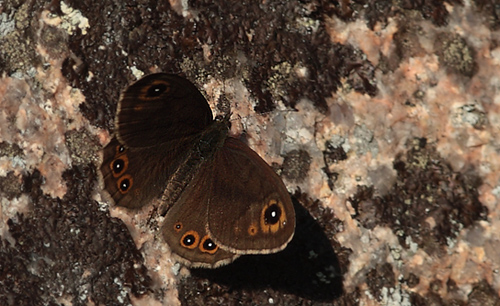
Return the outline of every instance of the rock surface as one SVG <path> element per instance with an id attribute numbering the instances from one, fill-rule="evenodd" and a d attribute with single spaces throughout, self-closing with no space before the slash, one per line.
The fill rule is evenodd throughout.
<path id="1" fill-rule="evenodd" d="M 87 1 L 32 1 L 4 0 L 0 5 L 0 292 L 0 305 L 363 305 L 500 305 L 500 265 L 500 154 L 500 7 L 494 0 L 470 1 L 263 1 L 230 3 L 223 1 Z M 136 225 L 137 216 L 104 200 L 102 186 L 98 185 L 99 151 L 111 138 L 116 105 L 121 91 L 138 77 L 157 71 L 183 74 L 200 88 L 216 114 L 232 113 L 232 134 L 239 135 L 281 174 L 297 205 L 297 235 L 285 251 L 273 255 L 244 257 L 219 270 L 188 270 L 172 260 L 167 246 L 154 245 Z"/>

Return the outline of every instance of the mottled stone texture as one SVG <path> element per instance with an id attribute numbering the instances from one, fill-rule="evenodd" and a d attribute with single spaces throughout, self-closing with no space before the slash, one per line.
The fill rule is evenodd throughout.
<path id="1" fill-rule="evenodd" d="M 500 154 L 500 5 L 495 1 L 426 0 L 414 1 L 252 1 L 248 2 L 200 1 L 103 0 L 33 1 L 5 0 L 0 7 L 0 305 L 162 305 L 500 305 L 500 265 Z M 174 263 L 167 249 L 148 240 L 134 212 L 119 210 L 106 200 L 98 183 L 99 151 L 110 139 L 118 97 L 126 85 L 142 75 L 159 71 L 178 73 L 192 80 L 204 93 L 217 115 L 232 112 L 232 133 L 240 135 L 282 176 L 293 197 L 297 212 L 297 233 L 287 249 L 279 254 L 243 257 L 231 265 L 215 270 L 187 270 Z"/>

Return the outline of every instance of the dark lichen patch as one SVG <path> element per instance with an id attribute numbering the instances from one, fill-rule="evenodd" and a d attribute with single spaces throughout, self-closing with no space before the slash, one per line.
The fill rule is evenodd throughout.
<path id="1" fill-rule="evenodd" d="M 22 185 L 22 177 L 12 171 L 9 171 L 6 176 L 2 177 L 0 175 L 0 195 L 4 196 L 9 200 L 20 196 L 23 190 Z M 6 142 L 0 142 L 0 157 L 6 157 L 14 161 L 16 159 L 20 161 L 24 159 L 24 155 L 23 151 L 17 144 L 13 144 Z"/>
<path id="2" fill-rule="evenodd" d="M 100 149 L 98 146 L 98 141 L 94 136 L 90 135 L 87 130 L 71 130 L 73 131 L 68 131 L 65 135 L 66 144 L 70 153 L 73 165 L 88 165 L 94 162 L 97 162 L 97 153 Z"/>
<path id="3" fill-rule="evenodd" d="M 289 180 L 295 182 L 300 182 L 304 180 L 307 176 L 310 167 L 311 161 L 311 157 L 307 151 L 303 150 L 292 150 L 286 154 L 283 162 L 283 166 L 282 175 Z"/>
<path id="4" fill-rule="evenodd" d="M 445 26 L 448 22 L 449 14 L 447 8 L 446 10 L 445 2 L 452 4 L 461 4 L 461 0 L 440 1 L 430 0 L 422 0 L 418 1 L 408 0 L 404 0 L 400 2 L 401 8 L 408 10 L 414 10 L 419 12 L 424 19 L 431 20 L 434 25 L 441 26 Z"/>
<path id="5" fill-rule="evenodd" d="M 439 57 L 440 63 L 446 67 L 448 71 L 469 77 L 472 77 L 477 71 L 477 66 L 474 49 L 470 47 L 465 38 L 458 35 L 441 34 L 437 37 L 434 48 Z"/>
<path id="6" fill-rule="evenodd" d="M 324 166 L 322 170 L 323 170 L 327 176 L 327 183 L 330 189 L 330 190 L 334 190 L 335 184 L 338 179 L 339 175 L 339 173 L 334 171 L 329 170 L 329 168 L 325 167 Z"/>
<path id="7" fill-rule="evenodd" d="M 25 1 L 21 0 L 7 0 L 3 2 L 3 8 L 4 8 L 6 13 L 11 13 L 13 9 L 14 10 L 18 9 Z"/>
<path id="8" fill-rule="evenodd" d="M 374 187 L 358 186 L 357 192 L 354 196 L 349 198 L 349 202 L 350 202 L 355 211 L 355 217 L 363 226 L 368 229 L 372 229 L 379 224 L 380 213 L 377 209 L 376 203 L 374 200 Z"/>
<path id="9" fill-rule="evenodd" d="M 500 29 L 500 6 L 497 0 L 473 0 L 478 9 L 485 17 L 487 24 L 492 31 L 496 31 Z"/>
<path id="10" fill-rule="evenodd" d="M 476 305 L 491 306 L 495 306 L 500 305 L 500 299 L 498 294 L 496 290 L 484 280 L 482 280 L 474 285 L 472 292 L 468 295 L 468 305 Z"/>
<path id="11" fill-rule="evenodd" d="M 460 289 L 457 284 L 453 279 L 449 278 L 447 282 L 446 283 L 446 288 L 447 292 L 452 294 L 457 293 L 461 290 Z"/>
<path id="12" fill-rule="evenodd" d="M 465 306 L 465 303 L 463 301 L 455 300 L 445 300 L 440 297 L 440 296 L 433 292 L 430 292 L 423 296 L 413 292 L 410 295 L 410 301 L 411 305 L 416 306 L 449 306 Z"/>
<path id="13" fill-rule="evenodd" d="M 388 263 L 384 263 L 386 264 L 381 264 L 376 266 L 375 268 L 370 270 L 366 276 L 366 282 L 372 295 L 380 302 L 383 298 L 382 293 L 383 288 L 389 289 L 394 287 L 396 283 L 396 278 L 393 269 L 392 265 Z"/>
<path id="14" fill-rule="evenodd" d="M 441 280 L 436 280 L 438 279 L 434 280 L 429 283 L 429 287 L 430 291 L 431 291 L 438 294 L 441 289 L 442 289 L 443 285 Z"/>
<path id="15" fill-rule="evenodd" d="M 67 34 L 62 30 L 58 28 L 51 26 L 44 26 L 41 30 L 39 36 L 39 41 L 42 46 L 44 46 L 52 58 L 58 58 L 56 57 L 64 58 L 67 53 Z"/>
<path id="16" fill-rule="evenodd" d="M 0 269 L 0 282 L 3 286 L 0 286 L 0 305 L 20 305 L 24 306 L 37 305 L 59 305 L 53 297 L 47 297 L 43 295 L 43 285 L 44 281 L 38 276 L 30 272 L 28 265 L 31 260 L 25 257 L 27 255 L 20 252 L 6 240 L 0 240 Z"/>
<path id="17" fill-rule="evenodd" d="M 23 74 L 36 67 L 41 63 L 40 57 L 36 53 L 36 33 L 39 27 L 38 15 L 41 3 L 37 3 L 37 1 L 6 1 L 2 6 L 2 10 L 0 26 L 0 60 L 0 72 L 4 72 L 11 76 L 15 72 Z"/>
<path id="18" fill-rule="evenodd" d="M 194 281 L 189 281 L 183 280 L 179 292 L 181 305 L 207 305 L 211 306 L 222 305 L 235 305 L 236 300 L 238 305 L 244 306 L 257 305 L 275 305 L 279 306 L 292 305 L 338 306 L 343 306 L 358 305 L 356 301 L 360 294 L 344 296 L 332 301 L 324 302 L 313 301 L 303 298 L 297 298 L 296 295 L 283 293 L 272 289 L 266 289 L 265 294 L 258 294 L 252 291 L 243 291 L 233 290 L 228 286 L 214 284 L 204 279 L 195 277 Z"/>
<path id="19" fill-rule="evenodd" d="M 6 176 L 2 177 L 0 177 L 0 196 L 5 196 L 8 200 L 12 200 L 14 198 L 19 197 L 22 193 L 22 180 L 21 176 L 16 175 L 13 171 L 9 171 Z"/>
<path id="20" fill-rule="evenodd" d="M 365 17 L 367 20 L 368 27 L 373 30 L 376 23 L 380 22 L 384 25 L 386 25 L 389 18 L 394 16 L 393 10 L 393 1 L 389 0 L 383 0 L 379 1 L 362 1 L 366 3 L 365 8 L 366 10 Z"/>
<path id="21" fill-rule="evenodd" d="M 479 202 L 477 189 L 480 183 L 473 171 L 462 173 L 454 172 L 448 164 L 439 155 L 434 148 L 427 146 L 426 142 L 421 139 L 415 139 L 405 156 L 398 156 L 394 162 L 394 168 L 397 172 L 397 181 L 386 196 L 381 197 L 373 196 L 373 189 L 361 186 L 356 194 L 350 200 L 357 213 L 356 219 L 367 228 L 372 228 L 375 224 L 368 222 L 369 218 L 363 216 L 365 210 L 369 212 L 368 216 L 372 216 L 382 224 L 390 226 L 402 245 L 409 249 L 411 241 L 415 243 L 429 254 L 440 254 L 446 249 L 449 239 L 455 238 L 462 229 L 473 225 L 475 221 L 486 219 L 488 209 Z"/>
<path id="22" fill-rule="evenodd" d="M 15 143 L 1 142 L 0 145 L 0 157 L 5 156 L 11 158 L 18 156 L 22 156 L 24 155 L 22 149 L 16 144 Z"/>
<path id="23" fill-rule="evenodd" d="M 239 291 L 233 290 L 228 286 L 216 284 L 202 278 L 195 277 L 194 280 L 183 279 L 180 284 L 179 295 L 181 305 L 230 305 L 237 301 L 238 301 L 238 305 L 266 305 L 270 304 L 277 305 L 286 305 L 290 303 L 294 304 L 297 300 L 293 295 L 283 294 L 271 289 L 267 289 L 265 294 L 259 294 L 249 291 Z"/>
<path id="24" fill-rule="evenodd" d="M 347 155 L 340 143 L 335 143 L 335 144 L 331 141 L 327 141 L 325 145 L 325 149 L 323 152 L 323 159 L 326 166 L 322 169 L 328 177 L 328 182 L 329 186 L 333 191 L 334 184 L 338 177 L 338 173 L 334 169 L 335 165 L 340 161 L 347 159 Z"/>
<path id="25" fill-rule="evenodd" d="M 31 213 L 8 220 L 9 231 L 15 244 L 2 241 L 0 252 L 2 264 L 0 270 L 0 301 L 15 301 L 15 305 L 56 305 L 55 299 L 62 297 L 71 298 L 72 305 L 86 305 L 91 301 L 96 304 L 107 305 L 126 305 L 131 302 L 126 292 L 136 295 L 144 294 L 148 288 L 151 281 L 143 264 L 143 258 L 135 246 L 125 225 L 120 221 L 111 218 L 107 212 L 99 210 L 98 204 L 90 199 L 95 178 L 95 167 L 76 167 L 64 173 L 64 178 L 68 187 L 68 194 L 62 199 L 53 199 L 43 194 L 40 187 L 44 180 L 38 171 L 24 178 L 23 188 L 31 200 Z M 14 305 L 11 303 L 2 303 L 2 305 Z M 119 303 L 118 297 L 124 298 Z"/>
<path id="26" fill-rule="evenodd" d="M 216 106 L 217 109 L 220 114 L 230 114 L 231 112 L 231 104 L 230 99 L 226 93 L 223 93 L 218 100 Z"/>
<path id="27" fill-rule="evenodd" d="M 342 63 L 338 64 L 335 69 L 339 69 L 340 76 L 346 76 L 347 83 L 357 92 L 374 96 L 378 93 L 378 88 L 376 87 L 375 68 L 370 62 L 365 59 L 366 56 L 360 51 L 349 46 L 342 46 L 338 52 L 338 56 L 342 59 Z"/>
<path id="28" fill-rule="evenodd" d="M 323 1 L 322 4 L 330 4 L 330 6 L 323 6 L 323 10 L 325 15 L 331 16 L 330 9 L 335 15 L 341 19 L 346 21 L 354 19 L 358 13 L 359 8 L 357 6 L 355 2 L 348 0 L 341 0 L 333 2 L 329 1 Z"/>
<path id="29" fill-rule="evenodd" d="M 420 280 L 418 276 L 413 273 L 409 273 L 408 277 L 407 278 L 406 277 L 404 281 L 408 286 L 409 288 L 413 288 L 417 285 L 419 284 Z"/>
<path id="30" fill-rule="evenodd" d="M 437 291 L 441 289 L 440 287 L 441 281 L 435 281 L 430 284 L 430 291 L 425 295 L 420 295 L 416 293 L 411 293 L 410 299 L 411 305 L 421 306 L 434 305 L 457 306 L 474 305 L 495 306 L 500 305 L 500 299 L 498 293 L 484 280 L 475 284 L 471 292 L 468 296 L 467 301 L 464 301 L 456 299 L 444 299 L 438 295 Z M 455 288 L 448 286 L 448 291 L 455 291 Z"/>
<path id="31" fill-rule="evenodd" d="M 435 25 L 440 26 L 444 26 L 448 23 L 449 15 L 448 11 L 445 5 L 446 2 L 451 6 L 463 4 L 461 0 L 438 1 L 432 0 L 423 0 L 415 1 L 411 0 L 393 1 L 387 0 L 377 1 L 358 0 L 360 1 L 340 1 L 343 2 L 348 2 L 352 12 L 348 17 L 354 17 L 362 16 L 366 21 L 369 28 L 373 30 L 376 24 L 380 23 L 382 28 L 387 25 L 389 18 L 394 18 L 407 20 L 412 19 L 424 19 L 429 20 Z M 343 17 L 336 12 L 336 16 Z M 354 18 L 343 18 L 345 20 Z"/>

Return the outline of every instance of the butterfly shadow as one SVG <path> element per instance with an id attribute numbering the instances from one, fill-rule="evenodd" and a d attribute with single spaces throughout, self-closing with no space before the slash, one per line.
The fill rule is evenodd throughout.
<path id="1" fill-rule="evenodd" d="M 343 293 L 342 277 L 338 259 L 329 240 L 324 233 L 321 227 L 309 213 L 293 196 L 292 198 L 296 214 L 296 228 L 294 237 L 284 250 L 275 254 L 242 256 L 231 264 L 215 269 L 191 269 L 191 275 L 198 278 L 204 278 L 210 281 L 227 286 L 234 290 L 259 290 L 270 288 L 283 292 L 294 294 L 301 297 L 316 301 L 332 301 Z"/>

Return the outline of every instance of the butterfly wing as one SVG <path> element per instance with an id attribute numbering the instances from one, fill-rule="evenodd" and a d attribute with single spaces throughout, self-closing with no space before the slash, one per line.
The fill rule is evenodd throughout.
<path id="1" fill-rule="evenodd" d="M 228 137 L 221 148 L 217 150 L 211 159 L 204 162 L 172 210 L 183 210 L 187 213 L 199 214 L 196 210 L 202 210 L 200 225 L 205 224 L 208 235 L 216 244 L 229 253 L 244 254 L 262 254 L 276 252 L 283 249 L 292 238 L 295 228 L 295 212 L 289 195 L 282 181 L 262 158 L 242 142 L 234 138 Z M 169 211 L 166 219 L 170 220 Z"/>
<path id="2" fill-rule="evenodd" d="M 108 145 L 103 149 L 103 161 L 100 168 L 105 188 L 112 198 L 117 206 L 132 208 L 140 208 L 147 204 L 153 199 L 161 196 L 167 184 L 169 178 L 183 161 L 185 157 L 184 152 L 191 149 L 193 145 L 193 139 L 189 138 L 179 141 L 174 145 L 169 143 L 160 145 L 156 147 L 136 148 L 137 147 L 127 148 L 115 136 Z"/>
<path id="3" fill-rule="evenodd" d="M 105 187 L 117 205 L 129 208 L 138 208 L 145 205 L 154 198 L 160 196 L 164 190 L 170 177 L 183 162 L 186 158 L 186 152 L 190 151 L 206 127 L 213 123 L 212 113 L 205 99 L 192 83 L 178 76 L 162 73 L 146 76 L 128 87 L 123 93 L 119 102 L 117 115 L 115 120 L 116 130 L 114 139 L 105 147 L 101 170 Z"/>
<path id="4" fill-rule="evenodd" d="M 292 202 L 286 188 L 281 180 L 268 164 L 255 152 L 242 142 L 234 138 L 228 137 L 223 146 L 215 155 L 214 160 L 210 162 L 211 168 L 210 174 L 211 180 L 208 208 L 208 230 L 211 238 L 223 248 L 231 252 L 239 254 L 260 254 L 276 252 L 284 248 L 293 236 L 295 228 L 295 214 Z"/>
<path id="5" fill-rule="evenodd" d="M 195 266 L 208 267 L 212 268 L 229 263 L 242 254 L 262 254 L 276 252 L 284 248 L 293 236 L 295 227 L 295 212 L 289 195 L 281 180 L 260 156 L 239 140 L 228 137 L 223 146 L 214 153 L 213 158 L 204 161 L 193 178 L 173 206 L 167 212 L 162 229 L 163 238 L 171 248 L 183 261 Z"/>
<path id="6" fill-rule="evenodd" d="M 211 185 L 210 172 L 206 170 L 209 164 L 205 163 L 198 171 L 203 175 L 198 175 L 193 178 L 179 198 L 175 205 L 170 208 L 166 214 L 161 231 L 163 238 L 173 252 L 183 263 L 193 267 L 213 268 L 227 264 L 236 259 L 239 255 L 230 252 L 223 249 L 212 240 L 208 234 L 207 229 L 207 191 L 211 189 Z"/>
<path id="7" fill-rule="evenodd" d="M 189 81 L 176 75 L 161 73 L 146 76 L 128 87 L 122 94 L 119 104 L 115 122 L 118 139 L 128 147 L 148 147 L 181 139 L 200 133 L 213 122 L 213 116 L 210 108 L 206 100 L 196 87 Z"/>

